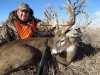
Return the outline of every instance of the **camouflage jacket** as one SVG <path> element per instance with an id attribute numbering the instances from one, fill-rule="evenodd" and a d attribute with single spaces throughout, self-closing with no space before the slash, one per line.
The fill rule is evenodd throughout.
<path id="1" fill-rule="evenodd" d="M 37 19 L 33 16 L 33 13 L 34 13 L 33 10 L 31 9 L 30 16 L 27 22 L 23 22 L 18 19 L 17 15 L 16 15 L 16 12 L 17 10 L 13 11 L 11 13 L 9 13 L 9 16 L 8 18 L 1 28 L 2 31 L 0 31 L 0 33 L 2 33 L 2 34 L 0 34 L 0 45 L 6 43 L 6 42 L 10 42 L 10 41 L 16 40 L 16 39 L 20 39 L 20 36 L 18 34 L 16 27 L 15 27 L 14 21 L 16 21 L 21 23 L 24 23 L 27 24 L 31 22 L 31 20 L 33 20 L 34 19 L 34 22 L 39 32 L 45 32 L 45 31 L 50 31 L 50 29 L 49 28 L 46 28 L 45 27 L 44 28 L 43 27 L 42 28 L 37 25 L 38 22 L 41 22 L 41 20 Z M 39 33 L 34 33 L 34 35 L 32 36 L 37 37 L 37 36 L 40 36 L 40 34 Z M 2 32 L 2 31 L 4 31 Z"/>

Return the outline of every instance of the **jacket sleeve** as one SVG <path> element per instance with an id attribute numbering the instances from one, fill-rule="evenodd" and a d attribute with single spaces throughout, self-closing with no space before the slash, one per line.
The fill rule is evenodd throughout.
<path id="1" fill-rule="evenodd" d="M 7 29 L 7 28 L 4 24 L 1 28 L 0 26 L 0 45 L 4 45 L 3 44 L 8 42 L 9 40 L 7 32 L 8 34 Z"/>
<path id="2" fill-rule="evenodd" d="M 16 39 L 15 34 L 15 32 L 13 28 L 14 28 L 13 25 L 14 27 L 13 23 L 6 21 L 0 29 L 0 45 L 1 45 L 8 42 L 12 41 Z"/>

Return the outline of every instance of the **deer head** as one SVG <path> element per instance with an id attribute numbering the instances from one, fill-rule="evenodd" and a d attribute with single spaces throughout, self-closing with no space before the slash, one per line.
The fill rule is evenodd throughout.
<path id="1" fill-rule="evenodd" d="M 59 54 L 64 51 L 67 51 L 67 54 L 70 50 L 67 49 L 71 47 L 71 51 L 76 52 L 76 51 L 78 44 L 78 42 L 82 39 L 80 39 L 82 35 L 80 31 L 80 29 L 73 29 L 71 30 L 70 30 L 66 32 L 63 34 L 62 35 L 60 31 L 56 33 L 58 33 L 58 35 L 55 35 L 54 40 L 54 44 L 52 50 L 52 54 L 55 55 Z"/>
<path id="2" fill-rule="evenodd" d="M 52 16 L 49 14 L 48 13 L 46 10 L 45 15 L 49 24 L 47 24 L 45 25 L 44 23 L 43 25 L 47 26 L 48 25 L 50 26 L 51 25 L 55 25 L 56 27 L 54 39 L 54 47 L 52 49 L 52 54 L 56 54 L 60 53 L 65 50 L 74 43 L 76 43 L 77 40 L 75 39 L 77 38 L 81 35 L 80 34 L 77 30 L 74 30 L 68 31 L 70 27 L 71 28 L 75 23 L 75 19 L 76 17 L 75 13 L 74 8 L 71 3 L 70 0 L 67 0 L 68 6 L 63 5 L 68 11 L 70 16 L 69 17 L 68 21 L 66 21 L 66 20 L 62 18 L 61 21 L 62 19 L 62 24 L 59 24 L 58 21 L 56 12 L 53 10 L 52 9 L 53 15 Z M 52 23 L 50 19 L 53 18 L 55 21 L 55 23 Z M 59 26 L 62 26 L 62 28 L 59 28 Z"/>
<path id="3" fill-rule="evenodd" d="M 69 12 L 70 15 L 68 21 L 66 21 L 66 20 L 62 18 L 61 21 L 62 19 L 62 24 L 58 24 L 57 16 L 55 12 L 54 13 L 53 17 L 55 21 L 55 24 L 52 25 L 56 25 L 56 29 L 54 39 L 54 47 L 52 49 L 52 54 L 56 54 L 60 53 L 68 48 L 71 44 L 69 44 L 73 42 L 70 41 L 72 37 L 73 40 L 76 40 L 76 37 L 79 37 L 79 33 L 75 30 L 69 31 L 68 33 L 69 28 L 71 28 L 75 23 L 75 14 L 73 6 L 71 4 L 70 0 L 67 0 L 68 6 L 63 5 Z M 60 29 L 58 26 L 64 26 L 64 27 Z"/>

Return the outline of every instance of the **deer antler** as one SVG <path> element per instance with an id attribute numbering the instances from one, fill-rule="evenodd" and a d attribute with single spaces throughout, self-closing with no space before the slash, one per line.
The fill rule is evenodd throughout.
<path id="1" fill-rule="evenodd" d="M 54 25 L 56 26 L 56 31 L 55 31 L 56 33 L 59 29 L 57 17 L 57 15 L 55 11 L 53 17 L 55 21 Z"/>
<path id="2" fill-rule="evenodd" d="M 57 14 L 53 8 L 54 7 L 50 7 L 50 11 L 51 11 L 53 12 L 50 12 L 50 15 L 49 12 L 47 10 L 44 12 L 45 16 L 47 19 L 47 23 L 41 24 L 41 26 L 49 26 L 56 25 L 56 30 L 57 32 L 59 27 L 57 26 L 65 26 L 65 28 L 62 28 L 62 33 L 67 32 L 65 31 L 72 27 L 75 23 L 75 15 L 74 8 L 71 4 L 70 0 L 67 0 L 68 6 L 63 5 L 69 12 L 70 16 L 68 17 L 70 17 L 68 21 L 64 20 L 63 18 L 61 19 L 63 24 L 59 24 L 58 25 Z M 55 23 L 52 23 L 51 19 L 53 18 L 55 21 Z"/>
<path id="3" fill-rule="evenodd" d="M 64 20 L 63 18 L 61 19 L 63 23 L 62 25 L 66 26 L 66 27 L 62 29 L 62 33 L 63 33 L 70 28 L 75 24 L 75 15 L 74 8 L 71 4 L 70 0 L 67 0 L 68 6 L 63 5 L 69 12 L 70 16 L 68 17 L 70 17 L 68 21 Z"/>
<path id="4" fill-rule="evenodd" d="M 58 31 L 58 25 L 57 14 L 53 7 L 49 4 L 48 5 L 46 9 L 45 8 L 44 14 L 46 18 L 46 22 L 45 23 L 41 23 L 41 26 L 53 26 L 51 25 L 56 26 L 56 31 Z M 52 22 L 53 19 L 55 23 Z M 48 10 L 47 11 L 47 9 L 48 9 Z"/>

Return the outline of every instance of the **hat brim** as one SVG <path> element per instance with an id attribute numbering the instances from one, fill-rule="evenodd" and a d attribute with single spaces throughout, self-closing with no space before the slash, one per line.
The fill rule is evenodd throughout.
<path id="1" fill-rule="evenodd" d="M 30 9 L 22 8 L 18 9 L 21 10 L 25 10 L 30 11 Z"/>

